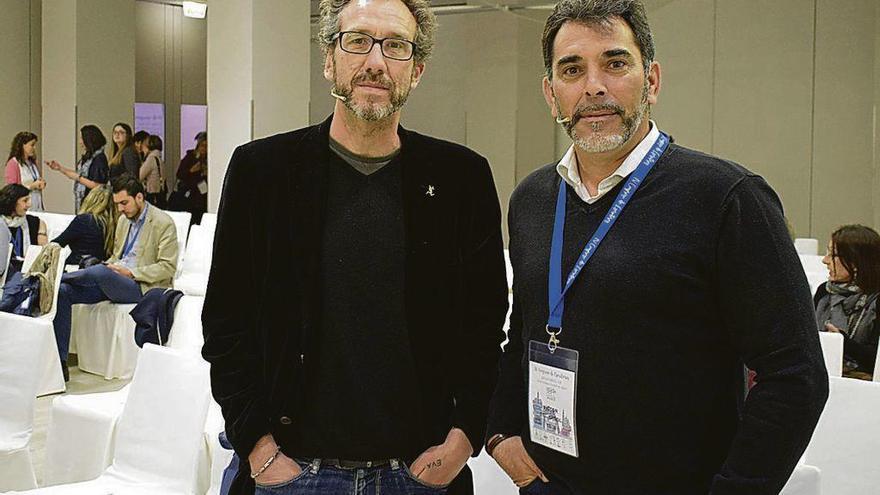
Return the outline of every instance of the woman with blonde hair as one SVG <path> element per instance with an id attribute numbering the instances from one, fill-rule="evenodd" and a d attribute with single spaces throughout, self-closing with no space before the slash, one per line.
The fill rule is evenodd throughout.
<path id="1" fill-rule="evenodd" d="M 64 232 L 53 240 L 63 247 L 69 245 L 71 249 L 71 254 L 65 264 L 82 265 L 84 260 L 90 260 L 94 263 L 108 259 L 112 253 L 116 221 L 118 215 L 112 197 L 110 186 L 102 185 L 91 190 L 84 199 L 79 212 Z"/>
<path id="2" fill-rule="evenodd" d="M 137 177 L 141 163 L 134 145 L 132 129 L 129 125 L 120 122 L 114 125 L 112 132 L 112 151 L 109 163 L 110 178 L 112 179 L 124 173 Z"/>

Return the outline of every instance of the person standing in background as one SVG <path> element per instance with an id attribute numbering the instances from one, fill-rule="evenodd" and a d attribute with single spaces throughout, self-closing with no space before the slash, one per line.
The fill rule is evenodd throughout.
<path id="1" fill-rule="evenodd" d="M 126 173 L 134 177 L 138 177 L 141 160 L 136 149 L 135 150 L 131 127 L 124 123 L 118 123 L 114 125 L 112 133 L 112 151 L 109 163 L 111 179 Z"/>
<path id="2" fill-rule="evenodd" d="M 193 150 L 189 150 L 181 161 L 176 174 L 178 180 L 173 209 L 183 211 L 189 211 L 192 215 L 192 223 L 199 223 L 202 215 L 207 211 L 207 195 L 208 191 L 207 180 L 207 159 L 208 145 L 206 132 L 201 132 L 196 135 L 196 145 Z"/>
<path id="3" fill-rule="evenodd" d="M 16 134 L 11 145 L 5 172 L 6 184 L 20 184 L 30 190 L 31 204 L 30 211 L 44 211 L 42 192 L 46 185 L 39 168 L 37 164 L 36 153 L 37 136 L 30 132 L 24 131 Z"/>
<path id="4" fill-rule="evenodd" d="M 147 153 L 146 148 L 146 140 L 150 135 L 148 132 L 141 130 L 136 132 L 133 136 L 133 144 L 136 152 L 137 152 L 139 159 L 143 162 L 145 158 Z"/>
<path id="5" fill-rule="evenodd" d="M 75 169 L 66 168 L 55 160 L 46 162 L 49 167 L 74 181 L 74 210 L 78 212 L 84 198 L 88 191 L 102 184 L 106 184 L 109 179 L 109 166 L 104 150 L 107 141 L 103 134 L 97 126 L 89 124 L 82 127 L 80 131 L 79 145 L 83 153 L 76 165 Z"/>
<path id="6" fill-rule="evenodd" d="M 145 188 L 146 192 L 146 199 L 149 203 L 162 209 L 166 208 L 165 188 L 164 180 L 162 172 L 164 165 L 162 158 L 163 143 L 160 137 L 155 135 L 150 135 L 146 141 L 146 149 L 148 153 L 141 168 L 139 177 Z"/>

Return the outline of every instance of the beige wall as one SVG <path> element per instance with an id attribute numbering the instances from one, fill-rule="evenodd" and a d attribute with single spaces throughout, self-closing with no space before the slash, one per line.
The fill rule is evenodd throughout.
<path id="1" fill-rule="evenodd" d="M 284 0 L 211 0 L 208 4 L 208 50 L 207 75 L 209 154 L 209 211 L 216 211 L 225 171 L 235 147 L 251 140 L 308 125 L 309 75 L 304 73 L 309 66 L 309 3 Z"/>
<path id="2" fill-rule="evenodd" d="M 10 144 L 14 135 L 21 131 L 31 131 L 41 137 L 40 109 L 41 41 L 40 11 L 41 5 L 39 0 L 0 0 L 0 33 L 3 33 L 3 45 L 0 51 L 0 66 L 7 69 L 0 72 L 0 152 L 2 156 L 1 170 L 5 164 Z M 38 149 L 38 157 L 43 154 Z"/>
<path id="3" fill-rule="evenodd" d="M 41 151 L 43 160 L 56 160 L 68 167 L 74 166 L 77 154 L 77 131 L 76 112 L 77 76 L 76 49 L 77 39 L 76 18 L 77 2 L 68 0 L 42 0 L 42 89 L 41 93 L 42 111 L 42 122 Z M 47 186 L 43 193 L 44 205 L 47 211 L 73 213 L 72 186 L 71 182 L 59 174 L 49 170 L 44 170 L 47 180 Z"/>
<path id="4" fill-rule="evenodd" d="M 41 95 L 42 103 L 43 159 L 57 160 L 67 167 L 74 167 L 77 156 L 78 129 L 85 124 L 94 124 L 100 128 L 109 142 L 113 124 L 117 122 L 132 122 L 133 115 L 135 66 L 134 61 L 134 0 L 42 0 L 42 88 Z M 48 184 L 44 194 L 44 201 L 47 211 L 73 213 L 72 182 L 60 174 L 45 170 Z M 111 148 L 108 142 L 108 156 Z"/>
<path id="5" fill-rule="evenodd" d="M 874 82 L 874 102 L 873 106 L 874 112 L 874 145 L 873 150 L 874 159 L 873 202 L 874 219 L 873 223 L 874 227 L 880 227 L 880 2 L 875 3 L 875 15 Z"/>

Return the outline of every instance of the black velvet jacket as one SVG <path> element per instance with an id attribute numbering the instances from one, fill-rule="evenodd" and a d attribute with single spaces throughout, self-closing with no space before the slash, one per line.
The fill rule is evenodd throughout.
<path id="1" fill-rule="evenodd" d="M 252 142 L 236 149 L 227 170 L 219 212 L 210 277 L 202 317 L 205 340 L 203 356 L 211 365 L 212 391 L 224 414 L 227 436 L 242 460 L 239 478 L 233 486 L 233 494 L 252 491 L 247 458 L 258 438 L 270 432 L 277 438 L 287 438 L 298 417 L 298 394 L 315 342 L 314 333 L 320 330 L 319 264 L 325 199 L 331 116 L 322 124 Z M 496 382 L 507 300 L 499 202 L 488 162 L 468 148 L 400 129 L 406 257 L 405 264 L 406 315 L 423 406 L 430 416 L 423 421 L 433 443 L 442 443 L 451 426 L 463 429 L 477 454 L 483 442 L 489 400 Z"/>

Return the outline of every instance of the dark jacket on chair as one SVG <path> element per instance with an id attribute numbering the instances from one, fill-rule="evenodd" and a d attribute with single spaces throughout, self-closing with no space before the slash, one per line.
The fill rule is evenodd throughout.
<path id="1" fill-rule="evenodd" d="M 250 493 L 253 488 L 246 460 L 258 438 L 266 434 L 285 439 L 297 420 L 297 391 L 302 389 L 303 371 L 314 354 L 315 334 L 322 329 L 319 267 L 329 156 L 329 119 L 322 124 L 263 139 L 238 147 L 228 167 L 219 211 L 212 264 L 202 319 L 205 338 L 203 357 L 211 363 L 212 391 L 226 419 L 226 432 L 242 463 L 231 493 Z M 491 171 L 485 159 L 464 147 L 400 129 L 403 208 L 405 239 L 405 301 L 407 325 L 423 409 L 429 412 L 423 423 L 435 445 L 441 443 L 452 426 L 464 430 L 477 455 L 483 444 L 489 400 L 495 385 L 508 295 L 500 224 L 501 214 Z"/>

